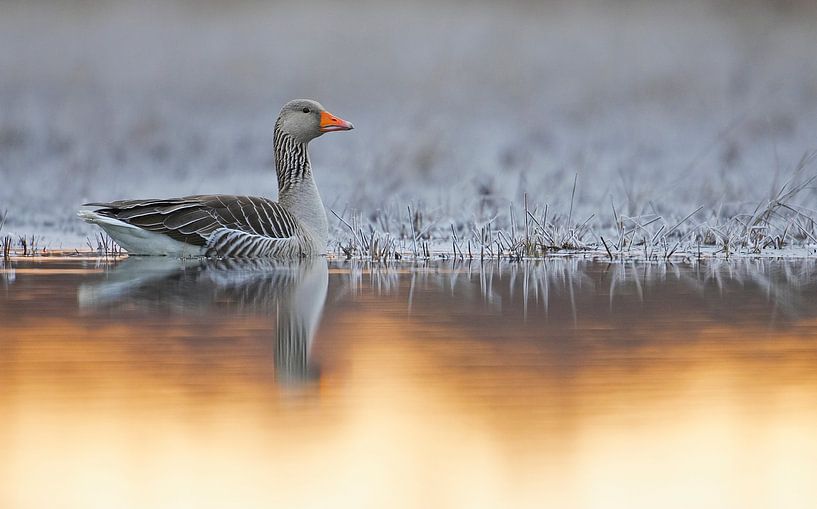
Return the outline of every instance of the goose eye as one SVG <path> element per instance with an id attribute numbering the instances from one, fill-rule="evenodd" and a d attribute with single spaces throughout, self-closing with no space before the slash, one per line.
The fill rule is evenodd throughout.
<path id="1" fill-rule="evenodd" d="M 311 110 L 307 107 L 304 107 L 302 111 L 305 113 L 309 113 L 310 111 Z"/>

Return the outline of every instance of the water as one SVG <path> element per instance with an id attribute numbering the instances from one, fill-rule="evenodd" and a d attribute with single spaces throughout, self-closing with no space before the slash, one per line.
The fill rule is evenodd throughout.
<path id="1" fill-rule="evenodd" d="M 489 263 L 378 266 L 321 260 L 293 265 L 264 262 L 200 262 L 157 259 L 98 260 L 43 257 L 4 265 L 0 278 L 0 508 L 442 507 L 809 507 L 817 497 L 817 269 L 814 261 L 751 260 L 681 264 L 603 263 L 571 257 L 527 264 Z"/>

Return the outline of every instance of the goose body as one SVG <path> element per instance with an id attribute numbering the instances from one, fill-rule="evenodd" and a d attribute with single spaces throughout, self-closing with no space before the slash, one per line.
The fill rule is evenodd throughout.
<path id="1" fill-rule="evenodd" d="M 325 210 L 313 176 L 307 148 L 308 142 L 326 132 L 353 129 L 352 124 L 328 113 L 319 103 L 309 100 L 295 100 L 286 104 L 276 122 L 273 140 L 279 191 L 278 203 L 263 197 L 224 195 L 199 195 L 165 199 L 124 200 L 103 203 L 88 203 L 77 213 L 83 220 L 98 225 L 131 255 L 145 255 L 290 258 L 323 254 L 328 240 L 328 226 Z"/>

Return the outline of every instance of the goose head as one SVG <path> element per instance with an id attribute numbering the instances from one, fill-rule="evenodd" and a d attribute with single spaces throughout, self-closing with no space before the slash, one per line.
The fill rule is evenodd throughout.
<path id="1" fill-rule="evenodd" d="M 296 99 L 285 104 L 282 109 L 277 122 L 276 128 L 291 136 L 301 143 L 307 143 L 327 132 L 353 130 L 353 124 L 330 113 L 317 101 L 306 99 Z"/>

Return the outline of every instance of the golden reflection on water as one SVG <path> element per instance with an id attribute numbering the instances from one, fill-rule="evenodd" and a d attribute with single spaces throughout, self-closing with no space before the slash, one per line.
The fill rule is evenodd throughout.
<path id="1" fill-rule="evenodd" d="M 113 269 L 91 266 L 83 273 L 75 261 L 61 262 L 53 274 L 20 271 L 0 291 L 0 508 L 358 507 L 811 507 L 817 495 L 817 306 L 813 263 L 699 264 L 693 266 L 617 265 L 557 260 L 533 266 L 432 266 L 385 268 L 344 265 L 207 264 L 129 260 Z"/>

